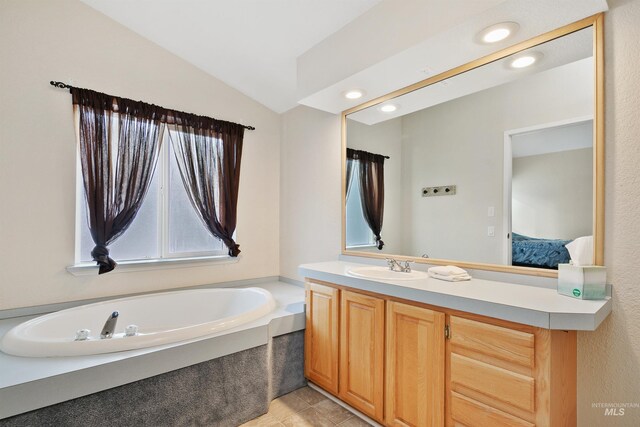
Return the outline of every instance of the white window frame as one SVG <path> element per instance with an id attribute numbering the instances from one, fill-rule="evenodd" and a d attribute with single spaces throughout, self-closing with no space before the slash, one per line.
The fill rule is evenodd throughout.
<path id="1" fill-rule="evenodd" d="M 148 258 L 117 261 L 118 267 L 111 272 L 139 271 L 162 268 L 161 269 L 201 265 L 205 263 L 230 264 L 239 262 L 239 257 L 232 257 L 228 255 L 228 249 L 223 243 L 221 251 L 206 251 L 169 253 L 169 193 L 171 153 L 170 148 L 171 143 L 169 135 L 170 130 L 165 126 L 162 144 L 158 156 L 158 163 L 154 172 L 159 182 L 157 190 L 160 203 L 157 216 L 158 244 L 159 258 Z M 76 170 L 75 249 L 74 264 L 67 267 L 67 271 L 75 275 L 95 275 L 98 267 L 94 261 L 82 261 L 81 244 L 82 227 L 87 227 L 86 219 L 82 213 L 82 207 L 85 202 L 84 189 L 79 150 L 76 150 Z M 237 236 L 234 232 L 234 241 Z"/>

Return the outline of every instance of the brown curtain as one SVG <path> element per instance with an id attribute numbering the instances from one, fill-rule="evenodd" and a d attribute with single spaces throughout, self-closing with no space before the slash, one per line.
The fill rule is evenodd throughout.
<path id="1" fill-rule="evenodd" d="M 158 157 L 166 114 L 166 110 L 150 104 L 112 96 L 86 89 L 72 88 L 74 110 L 79 121 L 78 138 L 82 173 L 88 213 L 88 224 L 95 246 L 90 254 L 99 266 L 99 275 L 113 270 L 117 264 L 109 255 L 108 246 L 126 231 L 134 219 L 144 199 L 153 176 Z"/>
<path id="2" fill-rule="evenodd" d="M 173 120 L 169 133 L 180 173 L 188 196 L 200 219 L 212 235 L 222 240 L 228 248 L 230 256 L 235 257 L 240 253 L 239 246 L 233 239 L 237 217 L 237 206 L 244 127 L 238 124 L 185 113 L 172 112 Z"/>
<path id="3" fill-rule="evenodd" d="M 347 149 L 347 159 L 351 159 L 359 163 L 356 169 L 357 176 L 361 189 L 361 200 L 364 218 L 375 236 L 376 245 L 379 250 L 383 249 L 384 243 L 381 238 L 381 232 L 383 224 L 384 204 L 384 164 L 385 156 L 360 150 Z"/>

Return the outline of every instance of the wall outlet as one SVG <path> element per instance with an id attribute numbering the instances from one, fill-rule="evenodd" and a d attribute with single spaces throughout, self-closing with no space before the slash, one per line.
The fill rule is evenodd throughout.
<path id="1" fill-rule="evenodd" d="M 495 235 L 495 227 L 493 226 L 488 226 L 487 233 L 488 236 L 490 237 L 494 237 Z"/>
<path id="2" fill-rule="evenodd" d="M 449 186 L 426 187 L 422 188 L 421 193 L 423 197 L 442 196 L 449 195 L 456 195 L 456 185 L 447 185 Z"/>

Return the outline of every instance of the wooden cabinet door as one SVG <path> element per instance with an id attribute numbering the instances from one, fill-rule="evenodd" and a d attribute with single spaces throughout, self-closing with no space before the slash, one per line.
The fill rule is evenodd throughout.
<path id="1" fill-rule="evenodd" d="M 340 381 L 339 394 L 340 398 L 365 414 L 379 421 L 383 421 L 384 409 L 384 316 L 384 300 L 347 291 L 343 291 L 341 297 L 340 364 Z"/>
<path id="2" fill-rule="evenodd" d="M 391 426 L 444 426 L 445 368 L 445 338 L 444 334 L 445 314 L 427 309 L 396 302 L 387 302 L 386 351 L 386 423 Z"/>
<path id="3" fill-rule="evenodd" d="M 339 332 L 339 290 L 330 287 L 312 283 L 306 283 L 306 312 L 305 349 L 305 376 L 319 386 L 334 394 L 338 394 Z"/>

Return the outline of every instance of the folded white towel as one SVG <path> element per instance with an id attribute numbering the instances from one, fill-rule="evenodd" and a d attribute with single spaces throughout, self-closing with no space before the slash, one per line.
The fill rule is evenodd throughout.
<path id="1" fill-rule="evenodd" d="M 465 273 L 466 274 L 448 275 L 443 275 L 429 271 L 428 273 L 430 277 L 432 277 L 436 279 L 448 281 L 453 282 L 462 281 L 466 281 L 471 279 L 471 276 Z"/>
<path id="2" fill-rule="evenodd" d="M 468 275 L 467 271 L 461 268 L 451 265 L 443 266 L 432 267 L 428 269 L 428 272 L 444 276 Z"/>

